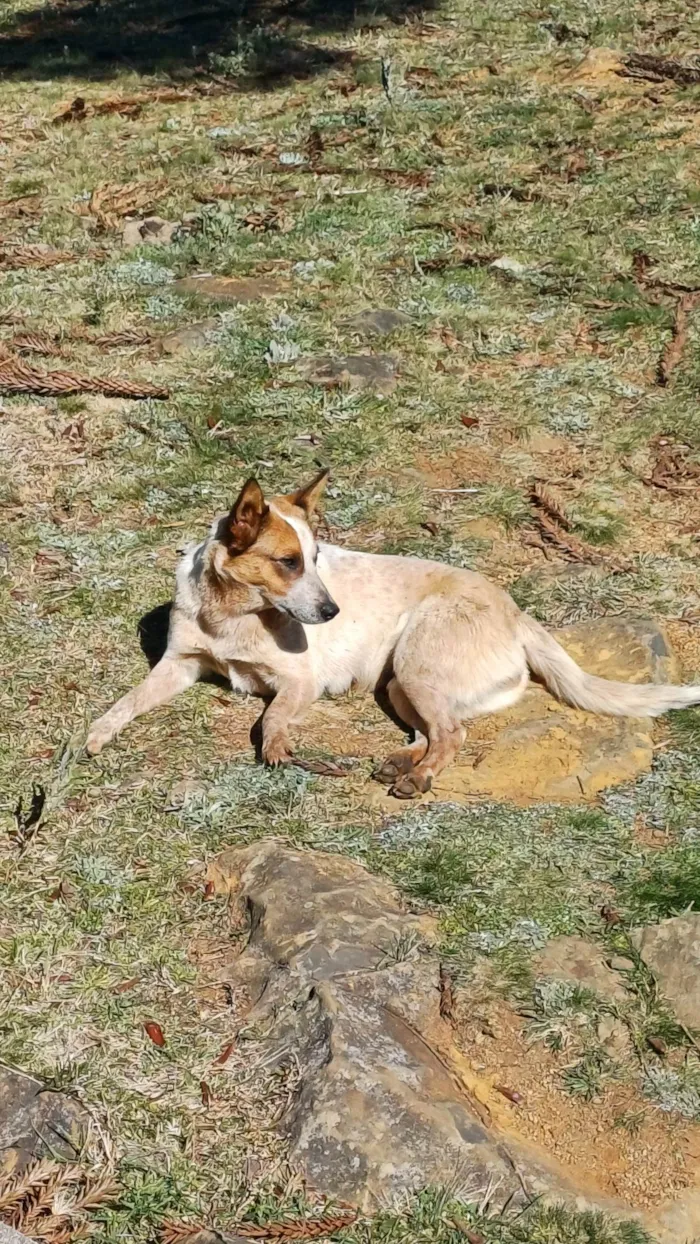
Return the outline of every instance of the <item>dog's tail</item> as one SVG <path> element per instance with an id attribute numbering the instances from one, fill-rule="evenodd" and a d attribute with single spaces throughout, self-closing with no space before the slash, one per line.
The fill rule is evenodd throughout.
<path id="1" fill-rule="evenodd" d="M 522 613 L 518 624 L 529 668 L 558 699 L 573 707 L 605 715 L 637 717 L 653 717 L 672 709 L 678 709 L 700 703 L 700 685 L 686 686 L 643 684 L 629 684 L 605 679 L 585 673 L 554 638 L 536 620 Z"/>

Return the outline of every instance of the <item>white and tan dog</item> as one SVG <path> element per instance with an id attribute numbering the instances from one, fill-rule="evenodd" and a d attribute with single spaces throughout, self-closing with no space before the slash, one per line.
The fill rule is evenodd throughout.
<path id="1" fill-rule="evenodd" d="M 429 789 L 433 778 L 452 760 L 465 738 L 465 721 L 513 705 L 523 694 L 532 671 L 557 698 L 580 709 L 619 716 L 651 716 L 700 702 L 700 686 L 627 685 L 585 674 L 538 622 L 522 613 L 507 594 L 476 573 L 421 559 L 360 553 L 316 542 L 310 523 L 327 478 L 326 471 L 299 492 L 266 501 L 256 480 L 248 480 L 228 515 L 216 520 L 206 541 L 186 553 L 180 565 L 166 653 L 145 680 L 91 726 L 86 750 L 95 755 L 135 717 L 167 702 L 207 672 L 225 674 L 233 689 L 272 698 L 262 718 L 262 758 L 272 766 L 291 761 L 289 729 L 322 694 L 340 695 L 353 686 L 386 693 L 396 716 L 415 732 L 415 742 L 388 757 L 376 776 L 390 784 L 394 795 L 408 799 Z"/>

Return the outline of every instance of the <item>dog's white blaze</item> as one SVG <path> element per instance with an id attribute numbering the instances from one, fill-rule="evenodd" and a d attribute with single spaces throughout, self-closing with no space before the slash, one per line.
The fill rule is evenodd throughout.
<path id="1" fill-rule="evenodd" d="M 328 593 L 318 574 L 315 561 L 316 543 L 308 525 L 302 520 L 281 512 L 276 506 L 270 505 L 271 510 L 293 529 L 299 540 L 303 561 L 303 573 L 291 586 L 284 597 L 283 605 L 297 620 L 311 624 L 324 620 L 320 609 L 329 602 Z"/>
<path id="2" fill-rule="evenodd" d="M 273 504 L 270 504 L 270 509 L 293 529 L 299 540 L 303 557 L 305 573 L 314 566 L 315 542 L 312 534 L 308 526 L 304 521 L 283 513 Z"/>

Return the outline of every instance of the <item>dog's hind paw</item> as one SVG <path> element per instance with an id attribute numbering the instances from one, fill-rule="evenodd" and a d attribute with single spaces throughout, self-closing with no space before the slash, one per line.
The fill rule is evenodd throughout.
<path id="1" fill-rule="evenodd" d="M 421 778 L 412 773 L 408 773 L 390 787 L 389 794 L 397 798 L 405 800 L 416 798 L 422 794 L 426 793 L 431 789 L 432 779 L 429 777 L 425 778 Z"/>
<path id="2" fill-rule="evenodd" d="M 400 773 L 399 768 L 392 762 L 388 760 L 372 772 L 372 779 L 383 785 L 390 785 L 395 782 Z"/>

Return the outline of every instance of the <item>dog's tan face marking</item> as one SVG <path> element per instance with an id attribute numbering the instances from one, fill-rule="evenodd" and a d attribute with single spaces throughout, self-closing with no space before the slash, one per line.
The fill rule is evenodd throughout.
<path id="1" fill-rule="evenodd" d="M 316 543 L 308 522 L 326 479 L 326 472 L 306 488 L 286 497 L 277 497 L 266 503 L 258 483 L 253 480 L 247 482 L 229 514 L 220 525 L 218 535 L 228 554 L 223 567 L 227 575 L 261 594 L 263 600 L 300 621 L 311 624 L 330 620 L 338 611 L 320 579 L 316 569 Z"/>

